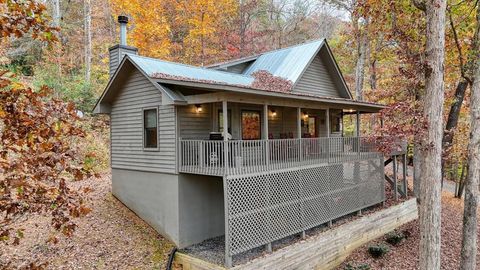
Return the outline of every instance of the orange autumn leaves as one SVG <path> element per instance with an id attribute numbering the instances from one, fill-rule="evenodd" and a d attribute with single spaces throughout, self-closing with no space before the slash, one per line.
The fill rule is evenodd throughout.
<path id="1" fill-rule="evenodd" d="M 109 0 L 114 14 L 124 14 L 130 17 L 131 21 L 129 32 L 130 44 L 139 48 L 141 55 L 200 65 L 209 63 L 213 60 L 222 60 L 222 55 L 228 45 L 228 29 L 232 29 L 232 17 L 236 16 L 238 9 L 238 2 L 233 0 L 164 0 L 158 1 L 136 0 L 129 1 Z"/>

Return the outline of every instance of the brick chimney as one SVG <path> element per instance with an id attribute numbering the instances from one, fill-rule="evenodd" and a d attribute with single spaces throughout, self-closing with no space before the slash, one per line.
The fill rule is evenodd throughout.
<path id="1" fill-rule="evenodd" d="M 120 25 L 120 43 L 109 48 L 109 70 L 110 78 L 112 77 L 123 58 L 127 54 L 131 54 L 138 55 L 138 49 L 127 45 L 127 32 L 128 16 L 119 15 L 118 18 L 118 22 Z"/>

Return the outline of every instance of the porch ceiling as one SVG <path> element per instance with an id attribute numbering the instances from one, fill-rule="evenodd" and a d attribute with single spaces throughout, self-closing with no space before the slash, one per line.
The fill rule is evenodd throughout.
<path id="1" fill-rule="evenodd" d="M 296 107 L 316 109 L 321 109 L 332 108 L 375 113 L 385 108 L 386 106 L 379 104 L 367 102 L 363 102 L 350 99 L 323 97 L 306 95 L 294 93 L 267 92 L 265 91 L 243 92 L 237 92 L 226 90 L 219 90 L 213 92 L 198 94 L 184 96 L 187 104 L 193 104 L 212 103 L 224 101 L 233 102 L 253 104 L 265 104 L 273 106 Z"/>

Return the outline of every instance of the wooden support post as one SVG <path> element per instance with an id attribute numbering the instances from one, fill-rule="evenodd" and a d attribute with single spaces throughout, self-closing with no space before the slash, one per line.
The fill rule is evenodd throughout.
<path id="1" fill-rule="evenodd" d="M 330 136 L 330 116 L 330 110 L 328 107 L 326 110 L 326 117 L 325 115 L 326 121 L 325 120 L 326 126 L 326 130 L 327 136 L 325 137 L 329 138 Z M 330 163 L 330 154 L 331 156 L 330 149 L 330 139 L 327 139 L 326 142 L 326 146 L 327 162 Z"/>
<path id="2" fill-rule="evenodd" d="M 356 137 L 360 137 L 361 134 L 360 129 L 360 112 L 361 111 L 357 110 L 356 115 Z"/>
<path id="3" fill-rule="evenodd" d="M 333 226 L 333 222 L 331 219 L 328 223 L 328 227 L 332 228 L 331 227 Z"/>
<path id="4" fill-rule="evenodd" d="M 328 107 L 326 110 L 326 122 L 325 120 L 326 126 L 326 130 L 327 136 L 325 137 L 330 137 L 330 110 Z"/>
<path id="5" fill-rule="evenodd" d="M 360 138 L 361 134 L 360 127 L 360 112 L 358 109 L 356 112 L 356 138 L 357 136 L 356 143 L 356 150 L 358 155 L 360 155 Z"/>
<path id="6" fill-rule="evenodd" d="M 301 114 L 301 108 L 298 107 L 297 110 L 297 138 L 301 139 L 301 122 L 302 118 L 301 120 L 302 115 Z"/>
<path id="7" fill-rule="evenodd" d="M 223 163 L 224 171 L 224 175 L 227 175 L 227 171 L 229 167 L 228 162 L 229 162 L 228 153 L 228 142 L 227 144 L 228 138 L 228 114 L 227 101 L 225 100 L 223 101 L 222 102 L 223 124 L 223 130 L 224 150 L 224 154 Z"/>
<path id="8" fill-rule="evenodd" d="M 301 109 L 299 106 L 297 109 L 297 133 L 299 152 L 299 161 L 302 161 L 303 159 L 303 151 L 301 130 L 301 122 L 302 120 Z"/>
<path id="9" fill-rule="evenodd" d="M 306 238 L 306 234 L 305 231 L 302 231 L 301 234 L 301 238 L 304 239 Z"/>
<path id="10" fill-rule="evenodd" d="M 265 164 L 268 171 L 270 160 L 269 140 L 269 133 L 268 122 L 269 124 L 268 117 L 269 112 L 268 105 L 264 103 L 263 112 L 264 110 L 264 114 L 263 119 L 264 117 L 263 126 L 263 136 L 262 136 L 265 141 Z"/>
<path id="11" fill-rule="evenodd" d="M 394 196 L 395 200 L 398 200 L 398 194 L 397 189 L 398 191 L 397 174 L 397 157 L 395 154 L 393 157 L 393 182 L 394 190 L 393 188 Z"/>
<path id="12" fill-rule="evenodd" d="M 272 253 L 272 243 L 271 242 L 266 245 L 266 249 L 268 253 Z"/>
<path id="13" fill-rule="evenodd" d="M 404 197 L 406 198 L 408 195 L 408 191 L 407 174 L 407 168 L 408 170 L 407 163 L 407 155 L 405 154 L 402 155 L 403 159 L 402 161 L 403 165 L 403 185 Z"/>

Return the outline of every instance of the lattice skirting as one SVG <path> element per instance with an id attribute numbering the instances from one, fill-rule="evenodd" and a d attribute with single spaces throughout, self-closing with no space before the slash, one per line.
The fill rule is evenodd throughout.
<path id="1" fill-rule="evenodd" d="M 381 202 L 385 200 L 382 158 L 380 156 L 371 159 L 337 164 L 317 165 L 246 175 L 236 175 L 224 177 L 226 225 L 226 265 L 231 264 L 231 256 L 255 248 L 320 225 L 339 217 L 352 213 L 361 209 Z"/>

